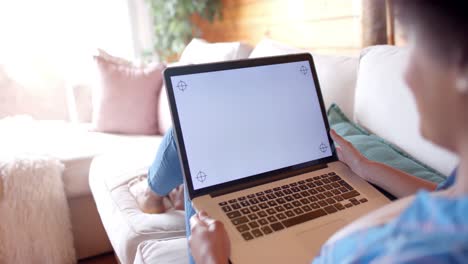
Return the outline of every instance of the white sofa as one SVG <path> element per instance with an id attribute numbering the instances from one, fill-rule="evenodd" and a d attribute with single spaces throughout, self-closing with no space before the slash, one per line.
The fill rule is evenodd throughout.
<path id="1" fill-rule="evenodd" d="M 313 54 L 326 107 L 335 102 L 340 106 L 346 115 L 364 127 L 398 146 L 418 159 L 446 175 L 456 166 L 457 157 L 433 145 L 420 137 L 418 129 L 418 120 L 414 101 L 402 79 L 401 73 L 407 56 L 405 49 L 389 46 L 375 46 L 363 50 L 359 57 L 341 57 Z M 185 238 L 183 211 L 172 211 L 158 215 L 149 215 L 141 212 L 129 191 L 127 183 L 139 175 L 145 174 L 155 153 L 152 147 L 137 153 L 130 152 L 99 156 L 93 160 L 90 172 L 90 185 L 101 218 L 116 254 L 121 263 L 187 263 L 187 242 Z M 255 47 L 249 57 L 257 57 L 302 52 L 304 51 L 268 40 L 264 40 Z"/>

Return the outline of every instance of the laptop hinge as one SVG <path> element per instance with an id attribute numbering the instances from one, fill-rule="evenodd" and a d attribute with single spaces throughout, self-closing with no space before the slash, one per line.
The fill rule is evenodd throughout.
<path id="1" fill-rule="evenodd" d="M 329 166 L 326 164 L 320 164 L 313 166 L 309 167 L 292 172 L 284 173 L 269 177 L 251 181 L 247 183 L 237 184 L 234 186 L 227 187 L 220 190 L 215 191 L 209 194 L 212 197 L 216 197 L 230 193 L 242 190 L 264 184 L 272 182 L 291 177 L 310 172 L 326 168 Z"/>

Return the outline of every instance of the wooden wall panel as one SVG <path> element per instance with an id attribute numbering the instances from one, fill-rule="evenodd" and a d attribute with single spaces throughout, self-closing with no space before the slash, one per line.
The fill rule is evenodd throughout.
<path id="1" fill-rule="evenodd" d="M 257 44 L 261 39 L 266 37 L 301 48 L 326 53 L 348 54 L 357 52 L 361 47 L 361 19 L 360 0 L 223 0 L 223 19 L 212 24 L 194 16 L 194 21 L 202 30 L 202 37 L 211 42 L 224 41 L 244 41 L 252 45 Z"/>

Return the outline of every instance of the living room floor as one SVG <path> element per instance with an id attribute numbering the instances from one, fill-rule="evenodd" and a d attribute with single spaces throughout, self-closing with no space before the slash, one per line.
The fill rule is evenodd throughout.
<path id="1" fill-rule="evenodd" d="M 118 264 L 118 263 L 114 254 L 112 253 L 108 253 L 110 254 L 105 254 L 98 256 L 81 260 L 77 263 L 80 264 Z"/>

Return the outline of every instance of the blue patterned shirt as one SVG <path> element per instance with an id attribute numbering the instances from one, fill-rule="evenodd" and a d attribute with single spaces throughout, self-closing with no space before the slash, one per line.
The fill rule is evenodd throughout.
<path id="1" fill-rule="evenodd" d="M 399 217 L 384 225 L 358 231 L 346 237 L 331 244 L 326 244 L 322 249 L 320 254 L 312 263 L 448 263 L 468 263 L 468 196 L 455 199 L 434 196 L 427 192 L 419 191 L 414 200 L 402 213 Z M 445 182 L 439 185 L 438 189 L 445 189 L 454 184 L 456 176 L 455 171 Z"/>

